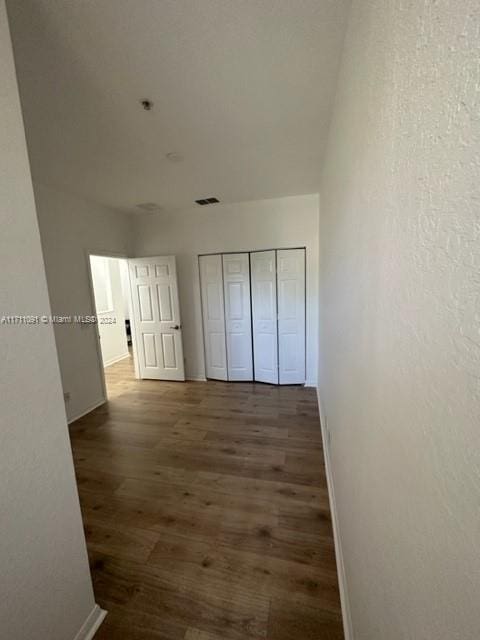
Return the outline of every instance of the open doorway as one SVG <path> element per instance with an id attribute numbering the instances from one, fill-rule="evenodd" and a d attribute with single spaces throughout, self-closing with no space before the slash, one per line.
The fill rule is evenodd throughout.
<path id="1" fill-rule="evenodd" d="M 97 319 L 97 331 L 99 348 L 105 383 L 105 395 L 111 398 L 119 387 L 122 380 L 131 380 L 135 377 L 132 350 L 131 323 L 130 313 L 129 294 L 128 264 L 126 259 L 102 255 L 89 255 L 92 288 Z"/>
<path id="2" fill-rule="evenodd" d="M 176 266 L 175 256 L 159 256 L 129 259 L 95 252 L 88 252 L 93 307 L 98 320 L 96 331 L 99 368 L 101 372 L 105 399 L 111 398 L 124 390 L 125 386 L 122 382 L 130 382 L 134 379 L 147 379 L 163 381 L 185 381 L 185 373 Z"/>

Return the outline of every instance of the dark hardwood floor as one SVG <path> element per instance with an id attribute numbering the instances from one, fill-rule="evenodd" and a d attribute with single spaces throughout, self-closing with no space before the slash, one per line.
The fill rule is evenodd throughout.
<path id="1" fill-rule="evenodd" d="M 109 613 L 95 640 L 341 640 L 343 636 L 332 532 L 315 390 L 296 387 L 278 387 L 247 383 L 196 382 L 180 383 L 135 380 L 130 358 L 106 369 L 109 402 L 71 425 L 73 452 L 96 599 Z"/>

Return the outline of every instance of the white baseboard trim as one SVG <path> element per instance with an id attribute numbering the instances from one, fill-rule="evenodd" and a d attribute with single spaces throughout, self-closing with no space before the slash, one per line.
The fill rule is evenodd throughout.
<path id="1" fill-rule="evenodd" d="M 307 387 L 316 388 L 317 386 L 317 382 L 313 380 L 306 380 L 304 386 Z"/>
<path id="2" fill-rule="evenodd" d="M 102 398 L 102 399 L 90 406 L 86 409 L 78 414 L 72 417 L 68 418 L 67 422 L 70 424 L 74 422 L 95 409 L 100 406 L 104 404 L 107 400 L 106 398 Z"/>
<path id="3" fill-rule="evenodd" d="M 128 352 L 126 353 L 121 355 L 113 358 L 104 363 L 104 368 L 108 367 L 120 361 L 129 357 L 130 357 L 130 353 Z"/>
<path id="4" fill-rule="evenodd" d="M 337 570 L 339 586 L 345 640 L 354 640 L 353 630 L 346 578 L 345 568 L 339 528 L 337 508 L 335 499 L 333 479 L 331 464 L 328 438 L 325 427 L 325 417 L 323 411 L 319 390 L 317 387 L 317 395 L 321 426 L 326 474 L 333 529 Z"/>
<path id="5" fill-rule="evenodd" d="M 198 381 L 205 382 L 207 381 L 206 377 L 199 375 L 194 375 L 192 376 L 186 376 L 186 380 L 189 381 Z"/>
<path id="6" fill-rule="evenodd" d="M 75 636 L 74 640 L 92 640 L 96 632 L 102 623 L 107 614 L 107 611 L 103 610 L 96 604 L 79 631 Z"/>

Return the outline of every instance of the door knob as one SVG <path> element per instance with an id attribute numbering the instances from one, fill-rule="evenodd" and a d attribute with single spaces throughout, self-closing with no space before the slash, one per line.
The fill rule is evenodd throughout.
<path id="1" fill-rule="evenodd" d="M 174 325 L 176 326 L 171 326 L 170 329 L 178 330 L 180 329 L 180 325 Z"/>

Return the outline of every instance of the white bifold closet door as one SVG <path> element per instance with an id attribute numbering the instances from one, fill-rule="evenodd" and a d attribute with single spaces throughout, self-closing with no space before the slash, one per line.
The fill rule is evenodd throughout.
<path id="1" fill-rule="evenodd" d="M 246 253 L 200 256 L 199 260 L 207 378 L 234 381 L 255 381 L 273 384 L 305 384 L 306 345 L 305 340 L 305 249 L 285 249 Z"/>
<path id="2" fill-rule="evenodd" d="M 206 374 L 207 378 L 222 380 L 228 380 L 227 371 L 226 340 L 225 325 L 224 297 L 222 255 L 206 255 L 199 258 L 204 336 L 205 346 Z"/>
<path id="3" fill-rule="evenodd" d="M 276 250 L 251 252 L 251 268 L 252 310 L 254 357 L 254 377 L 256 381 L 274 384 L 279 383 L 278 367 L 277 305 Z"/>
<path id="4" fill-rule="evenodd" d="M 229 381 L 251 381 L 253 376 L 252 338 L 251 325 L 250 280 L 249 253 L 239 253 L 237 254 L 226 254 L 222 255 L 223 265 L 224 295 L 228 377 Z"/>
<path id="5" fill-rule="evenodd" d="M 305 338 L 305 249 L 300 249 L 277 250 L 277 285 L 278 307 L 278 337 L 279 359 L 279 384 L 303 384 L 305 380 L 305 353 L 306 349 Z"/>

